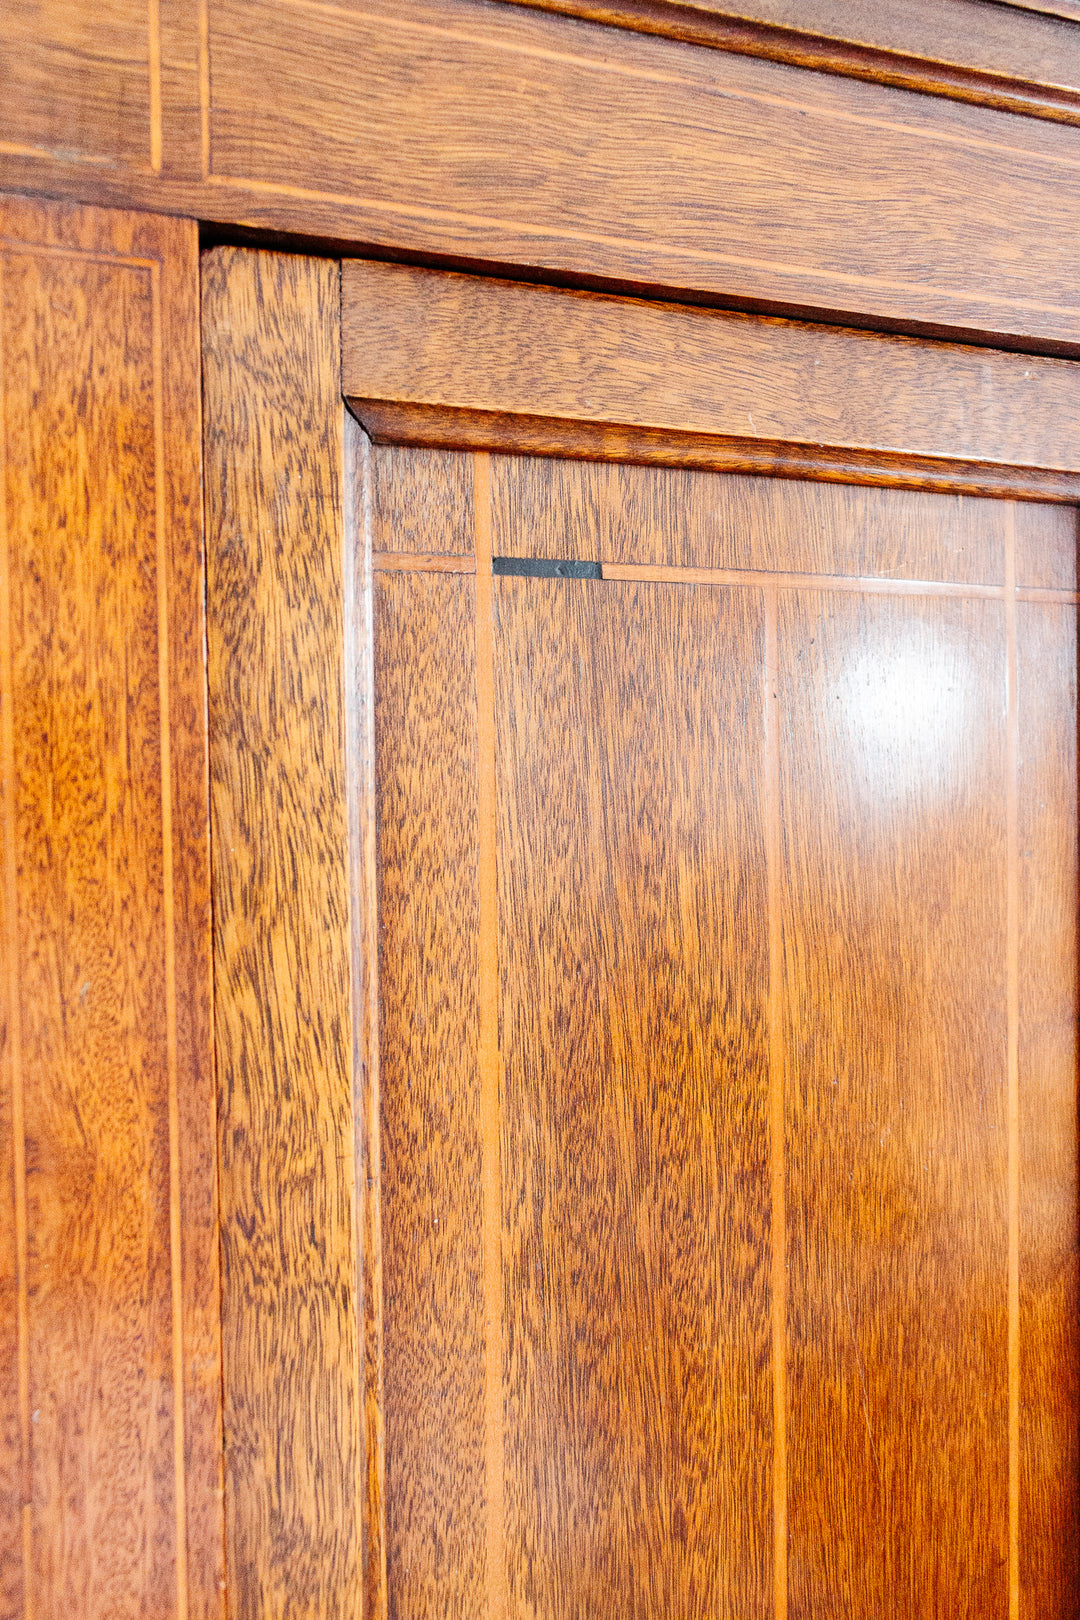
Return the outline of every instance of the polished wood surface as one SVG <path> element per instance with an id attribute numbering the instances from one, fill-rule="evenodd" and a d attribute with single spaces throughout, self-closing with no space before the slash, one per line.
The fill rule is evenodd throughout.
<path id="1" fill-rule="evenodd" d="M 186 214 L 226 225 L 302 235 L 388 257 L 405 255 L 756 309 L 1002 342 L 1019 348 L 1080 354 L 1080 302 L 1073 268 L 1080 207 L 1080 128 L 978 105 L 494 0 L 365 0 L 364 6 L 307 0 L 207 0 L 204 9 L 166 0 L 139 23 L 127 0 L 109 0 L 120 20 L 122 70 L 63 6 L 16 14 L 10 136 L 0 147 L 0 186 Z M 1033 31 L 1062 37 L 1061 57 L 1074 58 L 1076 23 L 980 4 L 997 44 L 964 55 L 1005 94 L 1043 83 Z M 885 59 L 907 29 L 907 7 L 895 5 L 873 80 L 891 76 Z M 947 0 L 940 28 L 963 40 L 982 37 L 957 19 L 975 0 Z M 156 167 L 152 85 L 160 80 L 160 163 Z M 841 28 L 860 62 L 859 23 Z M 811 32 L 823 0 L 807 0 Z M 78 71 L 57 73 L 75 48 Z"/>
<path id="2" fill-rule="evenodd" d="M 448 462 L 409 518 L 426 549 L 411 555 L 385 530 L 375 553 L 383 1058 L 385 1300 L 389 1613 L 509 1616 L 877 1613 L 1071 1616 L 1080 1597 L 1080 1507 L 1075 1486 L 1077 1224 L 1075 722 L 1075 512 L 1063 507 L 473 454 L 474 553 L 453 553 L 438 530 Z M 489 578 L 490 555 L 598 560 L 602 579 Z M 371 486 L 407 487 L 427 451 L 383 448 Z M 483 1004 L 492 984 L 500 994 L 497 1090 L 485 1090 Z M 485 913 L 484 797 L 494 806 L 497 911 Z M 446 528 L 461 543 L 460 501 Z"/>
<path id="3" fill-rule="evenodd" d="M 0 740 L 5 880 L 0 1101 L 0 1611 L 10 1617 L 77 1615 L 99 1620 L 222 1616 L 221 1450 L 214 1111 L 210 1038 L 210 951 L 200 503 L 197 241 L 193 225 L 166 219 L 5 200 L 0 210 L 3 473 L 0 573 Z"/>
<path id="4" fill-rule="evenodd" d="M 220 248 L 204 261 L 203 294 L 214 916 L 216 1054 L 220 1096 L 222 1296 L 227 1534 L 231 1613 L 239 1617 L 355 1615 L 361 1600 L 364 1461 L 353 1109 L 352 929 L 345 755 L 343 417 L 339 386 L 336 264 Z"/>
<path id="5" fill-rule="evenodd" d="M 747 0 L 725 5 L 713 0 L 509 0 L 514 3 L 773 60 L 1070 123 L 1080 122 L 1080 36 L 1061 19 L 1080 20 L 1076 1 L 1030 7 L 1048 15 L 1021 17 L 982 0 L 908 0 L 902 7 L 893 0 L 861 0 L 857 8 L 842 0 Z"/>
<path id="6" fill-rule="evenodd" d="M 381 1089 L 387 1477 L 387 1564 L 392 1614 L 429 1619 L 483 1613 L 485 1581 L 484 1327 L 481 1172 L 481 1108 L 478 1042 L 478 962 L 476 705 L 471 658 L 461 656 L 474 637 L 473 581 L 411 572 L 379 578 L 375 602 L 380 917 Z M 438 485 L 420 508 L 435 521 L 441 506 Z M 385 457 L 376 472 L 375 490 L 384 483 Z"/>
<path id="7" fill-rule="evenodd" d="M 171 200 L 155 188 L 172 173 L 198 173 L 200 150 L 200 9 L 184 0 L 7 0 L 0 42 L 0 77 L 6 92 L 0 115 L 0 160 L 28 160 L 44 172 L 68 166 L 85 177 L 94 192 L 93 175 L 127 175 L 144 189 L 139 200 L 169 211 Z"/>
<path id="8" fill-rule="evenodd" d="M 1080 365 L 1073 361 L 990 352 L 984 349 L 534 286 L 351 259 L 342 269 L 343 388 L 359 419 L 376 439 L 686 465 L 1004 493 L 1015 490 L 1063 500 L 1080 497 L 1075 436 L 1080 418 Z"/>
<path id="9" fill-rule="evenodd" d="M 767 905 L 761 728 L 763 613 L 761 593 L 511 579 L 496 581 L 502 1101 L 503 1336 L 509 1613 L 551 1616 L 765 1613 L 772 1585 L 768 975 Z"/>
<path id="10" fill-rule="evenodd" d="M 1031 1616 L 1068 1614 L 1080 1588 L 1078 1549 L 1067 1539 L 1080 1514 L 1080 1462 L 1076 1414 L 1080 1403 L 1080 1294 L 1075 1239 L 1080 1221 L 1076 1127 L 1078 924 L 1080 902 L 1075 861 L 1077 810 L 1076 686 L 1077 626 L 1075 607 L 1038 607 L 1022 603 L 1017 606 L 1018 778 L 1018 1145 L 1021 1197 L 1019 1231 L 1019 1520 L 1021 1609 Z"/>
<path id="11" fill-rule="evenodd" d="M 849 1612 L 1002 1617 L 1009 1613 L 1009 1451 L 1006 1007 L 1008 866 L 1017 856 L 1006 839 L 1005 614 L 1001 601 L 854 597 L 786 592 L 780 605 L 781 799 L 784 828 L 784 1055 L 787 1138 L 790 1611 L 815 1615 L 841 1591 Z M 1075 1522 L 1061 1550 L 1073 1552 Z"/>

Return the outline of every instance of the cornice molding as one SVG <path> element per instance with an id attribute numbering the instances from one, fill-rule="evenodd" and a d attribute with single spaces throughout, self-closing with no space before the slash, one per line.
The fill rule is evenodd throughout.
<path id="1" fill-rule="evenodd" d="M 511 4 L 693 44 L 971 103 L 1017 114 L 1080 126 L 1080 32 L 1067 25 L 1080 19 L 1080 0 L 1058 0 L 1057 6 L 1027 4 L 1015 0 L 909 0 L 863 0 L 855 15 L 835 0 L 748 0 L 743 5 L 723 6 L 700 0 L 499 0 Z"/>

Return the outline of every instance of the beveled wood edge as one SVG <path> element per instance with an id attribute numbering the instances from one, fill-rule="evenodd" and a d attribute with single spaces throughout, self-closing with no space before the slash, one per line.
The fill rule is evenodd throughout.
<path id="1" fill-rule="evenodd" d="M 1057 85 L 881 46 L 855 42 L 821 32 L 682 3 L 682 0 L 499 0 L 511 4 L 672 39 L 684 43 L 781 62 L 795 67 L 849 77 L 1046 120 L 1080 126 L 1080 87 Z M 1080 21 L 1080 13 L 1074 15 L 1031 5 L 1011 8 L 1058 23 Z"/>
<path id="2" fill-rule="evenodd" d="M 668 466 L 706 471 L 870 485 L 1057 503 L 1080 503 L 1080 473 L 849 448 L 666 430 L 614 423 L 476 410 L 392 400 L 345 396 L 348 406 L 374 443 Z"/>
<path id="3" fill-rule="evenodd" d="M 1011 10 L 1020 10 L 1047 16 L 1060 20 L 1080 22 L 1080 0 L 989 0 L 989 2 L 1006 7 Z"/>

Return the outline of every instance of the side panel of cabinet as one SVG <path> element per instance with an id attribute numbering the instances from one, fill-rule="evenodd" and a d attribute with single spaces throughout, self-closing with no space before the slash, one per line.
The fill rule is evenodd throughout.
<path id="1" fill-rule="evenodd" d="M 214 1130 L 210 1030 L 208 835 L 202 603 L 196 229 L 186 222 L 5 199 L 0 206 L 3 481 L 0 491 L 0 737 L 3 928 L 0 1049 L 0 1611 L 10 1616 L 205 1617 L 221 1614 L 220 1382 Z"/>

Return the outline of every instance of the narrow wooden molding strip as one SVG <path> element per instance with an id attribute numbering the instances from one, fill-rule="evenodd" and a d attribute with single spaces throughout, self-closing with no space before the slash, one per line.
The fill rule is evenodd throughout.
<path id="1" fill-rule="evenodd" d="M 831 0 L 748 0 L 742 5 L 709 4 L 707 0 L 509 0 L 513 4 L 809 69 L 898 87 L 1053 121 L 1080 124 L 1080 34 L 1074 37 L 1061 22 L 1080 20 L 1080 6 L 1020 4 L 1014 7 L 1029 14 L 1022 19 L 976 0 L 916 0 L 910 5 L 893 0 L 865 0 L 856 8 L 840 8 Z"/>
<path id="2" fill-rule="evenodd" d="M 1021 1620 L 1020 1473 L 1021 1398 L 1020 1287 L 1020 974 L 1019 956 L 1020 912 L 1019 839 L 1020 747 L 1017 672 L 1016 555 L 1015 509 L 1008 509 L 1008 533 L 1005 558 L 1006 682 L 1006 948 L 1005 953 L 1006 1015 L 1007 1216 L 1008 1516 L 1008 1620 Z"/>
<path id="3" fill-rule="evenodd" d="M 1064 501 L 1080 500 L 1080 364 L 1063 359 L 1010 354 L 969 346 L 503 281 L 357 260 L 343 265 L 343 389 L 357 417 L 376 441 L 691 466 L 710 469 Z"/>
<path id="4" fill-rule="evenodd" d="M 1080 0 L 997 0 L 998 4 L 1004 5 L 1014 10 L 1021 10 L 1057 18 L 1080 22 Z"/>
<path id="5" fill-rule="evenodd" d="M 476 560 L 474 556 L 393 552 L 372 552 L 372 569 L 377 572 L 412 571 L 476 574 Z"/>
<path id="6" fill-rule="evenodd" d="M 765 652 L 762 695 L 765 768 L 766 869 L 768 918 L 768 995 L 770 1222 L 771 1254 L 771 1358 L 773 1414 L 772 1500 L 773 1511 L 773 1620 L 788 1620 L 787 1312 L 787 1235 L 786 1206 L 784 981 L 782 889 L 781 740 L 778 591 L 773 587 L 765 590 Z"/>
<path id="7" fill-rule="evenodd" d="M 648 583 L 663 583 L 792 590 L 803 589 L 844 593 L 904 596 L 944 596 L 966 599 L 1003 599 L 1008 592 L 1005 585 L 883 577 L 816 574 L 743 569 L 706 568 L 691 566 L 600 562 L 601 580 Z M 373 571 L 459 573 L 476 573 L 476 557 L 384 552 L 372 554 Z M 1063 605 L 1080 604 L 1080 592 L 1049 587 L 1015 587 L 1017 601 Z"/>

